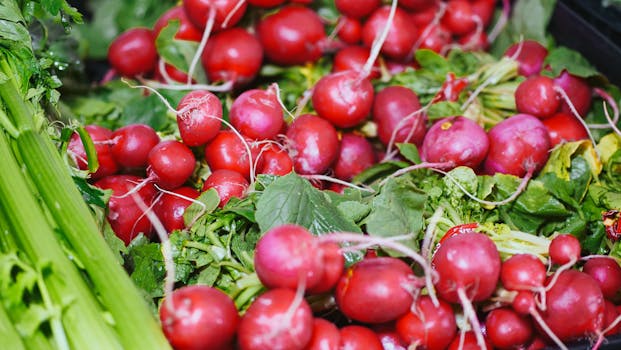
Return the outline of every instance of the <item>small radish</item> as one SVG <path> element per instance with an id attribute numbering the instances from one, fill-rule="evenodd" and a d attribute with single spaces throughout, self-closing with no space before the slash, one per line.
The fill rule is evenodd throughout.
<path id="1" fill-rule="evenodd" d="M 202 31 L 205 29 L 209 16 L 209 11 L 215 11 L 214 26 L 214 30 L 223 30 L 226 23 L 226 28 L 232 27 L 239 22 L 245 13 L 247 5 L 245 0 L 219 0 L 215 1 L 211 0 L 183 0 L 182 3 L 188 17 L 193 24 Z"/>
<path id="2" fill-rule="evenodd" d="M 218 194 L 220 201 L 218 206 L 221 208 L 225 206 L 232 197 L 240 198 L 244 198 L 249 184 L 245 177 L 241 174 L 235 171 L 226 169 L 213 170 L 203 184 L 202 191 L 205 191 L 209 189 L 214 188 Z"/>
<path id="3" fill-rule="evenodd" d="M 558 109 L 561 104 L 556 91 L 554 82 L 551 78 L 543 76 L 531 76 L 521 83 L 517 88 L 515 92 L 515 99 L 516 107 L 518 112 L 533 115 L 542 119 L 552 116 Z"/>
<path id="4" fill-rule="evenodd" d="M 112 153 L 111 146 L 112 142 L 112 131 L 102 126 L 91 124 L 84 127 L 86 131 L 95 145 L 95 150 L 99 166 L 95 172 L 90 174 L 90 178 L 94 180 L 115 174 L 119 171 L 119 167 Z M 87 155 L 80 137 L 77 132 L 72 134 L 67 147 L 68 153 L 80 170 L 84 170 L 88 169 Z"/>
<path id="5" fill-rule="evenodd" d="M 619 316 L 619 312 L 616 307 L 614 303 L 609 300 L 605 300 L 605 315 L 604 326 L 606 330 L 614 321 L 616 321 Z M 611 336 L 617 334 L 621 331 L 619 324 L 614 326 L 603 335 L 607 336 Z"/>
<path id="6" fill-rule="evenodd" d="M 422 144 L 426 130 L 427 117 L 423 112 L 417 95 L 411 90 L 402 86 L 390 86 L 382 89 L 376 94 L 372 110 L 373 120 L 377 125 L 377 131 L 379 140 L 385 145 L 405 142 L 415 144 L 420 146 Z"/>
<path id="7" fill-rule="evenodd" d="M 419 12 L 427 9 L 438 3 L 438 0 L 400 0 L 399 5 L 410 11 L 415 12 Z"/>
<path id="8" fill-rule="evenodd" d="M 461 49 L 465 51 L 485 51 L 489 50 L 490 42 L 486 32 L 479 30 L 475 30 L 463 36 L 459 37 L 457 41 Z"/>
<path id="9" fill-rule="evenodd" d="M 566 142 L 589 139 L 589 136 L 583 124 L 571 114 L 559 112 L 542 121 L 548 131 L 551 143 L 551 147 L 553 147 L 564 142 Z"/>
<path id="10" fill-rule="evenodd" d="M 257 164 L 258 150 L 256 146 L 250 145 L 251 141 L 244 139 L 234 132 L 230 130 L 221 130 L 205 147 L 205 159 L 207 163 L 212 171 L 223 169 L 233 170 L 245 176 L 248 181 L 252 178 L 251 173 L 254 173 L 255 167 L 260 169 L 262 164 Z"/>
<path id="11" fill-rule="evenodd" d="M 184 184 L 190 177 L 193 173 L 196 165 L 196 160 L 194 155 L 190 149 L 184 144 L 175 140 L 170 140 L 161 142 L 151 149 L 148 155 L 148 163 L 147 172 L 150 178 L 159 186 L 169 190 L 177 188 Z"/>
<path id="12" fill-rule="evenodd" d="M 148 155 L 152 148 L 156 146 L 161 140 L 153 128 L 145 124 L 130 124 L 115 130 L 111 136 L 113 141 L 110 147 L 113 156 L 117 164 L 125 168 L 143 168 L 147 166 L 148 160 Z"/>
<path id="13" fill-rule="evenodd" d="M 481 21 L 483 26 L 487 26 L 490 22 L 493 17 L 497 2 L 496 0 L 475 0 L 471 2 L 471 7 L 473 16 L 478 16 Z"/>
<path id="14" fill-rule="evenodd" d="M 373 328 L 383 346 L 383 350 L 407 350 L 408 345 L 398 334 L 391 326 L 386 326 L 382 327 Z"/>
<path id="15" fill-rule="evenodd" d="M 582 271 L 594 278 L 601 288 L 603 294 L 607 299 L 614 300 L 621 289 L 621 268 L 615 259 L 608 257 L 591 257 L 586 262 L 583 267 Z"/>
<path id="16" fill-rule="evenodd" d="M 518 73 L 523 76 L 528 77 L 535 75 L 539 75 L 543 67 L 544 61 L 548 54 L 547 48 L 535 40 L 523 40 L 512 45 L 507 49 L 504 55 L 515 59 L 518 61 Z"/>
<path id="17" fill-rule="evenodd" d="M 530 342 L 534 335 L 532 323 L 527 317 L 519 315 L 514 311 L 509 308 L 497 308 L 488 313 L 485 323 L 487 335 L 487 339 L 492 343 L 495 348 L 502 349 L 513 349 L 520 348 L 526 345 Z"/>
<path id="18" fill-rule="evenodd" d="M 257 7 L 268 8 L 274 7 L 282 4 L 287 1 L 285 0 L 247 0 L 249 4 Z"/>
<path id="19" fill-rule="evenodd" d="M 340 40 L 347 44 L 351 45 L 355 45 L 359 43 L 362 39 L 362 25 L 360 21 L 356 19 L 351 18 L 344 16 L 340 16 L 338 20 L 337 26 L 338 30 L 337 35 Z"/>
<path id="20" fill-rule="evenodd" d="M 352 133 L 343 133 L 341 138 L 338 157 L 333 165 L 334 175 L 339 179 L 346 181 L 350 181 L 354 176 L 373 165 L 377 162 L 376 156 L 372 144 L 363 136 Z"/>
<path id="21" fill-rule="evenodd" d="M 240 318 L 237 310 L 231 298 L 223 292 L 215 288 L 203 285 L 192 285 L 182 287 L 173 291 L 171 295 L 164 298 L 159 311 L 159 315 L 164 333 L 171 344 L 177 350 L 187 350 L 204 349 L 223 350 L 231 348 Z"/>
<path id="22" fill-rule="evenodd" d="M 162 83 L 166 84 L 171 82 L 171 81 L 185 84 L 188 80 L 188 75 L 186 73 L 172 65 L 164 62 L 163 68 L 161 64 L 159 64 L 155 72 L 154 79 Z M 193 78 L 190 82 L 197 83 Z"/>
<path id="23" fill-rule="evenodd" d="M 502 263 L 500 278 L 503 286 L 507 289 L 513 291 L 534 290 L 543 286 L 547 276 L 547 271 L 546 267 L 542 261 L 532 254 L 523 253 L 511 256 Z"/>
<path id="24" fill-rule="evenodd" d="M 131 78 L 142 75 L 146 75 L 154 71 L 157 65 L 158 55 L 155 45 L 153 32 L 150 29 L 137 27 L 129 29 L 116 37 L 110 45 L 108 51 L 108 62 L 120 75 Z"/>
<path id="25" fill-rule="evenodd" d="M 384 348 L 377 334 L 370 329 L 366 327 L 358 325 L 348 325 L 340 329 L 341 342 L 339 349 L 342 350 L 383 350 Z"/>
<path id="26" fill-rule="evenodd" d="M 288 174 L 293 171 L 293 161 L 287 151 L 275 145 L 271 145 L 261 149 L 259 157 L 261 158 L 262 167 L 258 169 L 258 174 L 268 174 L 282 176 Z"/>
<path id="27" fill-rule="evenodd" d="M 349 71 L 360 73 L 362 72 L 365 64 L 370 54 L 370 50 L 368 48 L 361 46 L 347 46 L 336 53 L 333 58 L 332 72 Z M 379 64 L 376 60 L 369 75 L 369 79 L 376 79 L 381 76 Z"/>
<path id="28" fill-rule="evenodd" d="M 592 89 L 585 79 L 571 74 L 564 70 L 563 70 L 558 77 L 554 78 L 555 85 L 563 90 L 580 116 L 585 117 L 587 114 L 590 108 L 592 100 Z M 564 98 L 561 102 L 560 111 L 569 114 L 573 112 Z"/>
<path id="29" fill-rule="evenodd" d="M 476 23 L 471 2 L 467 0 L 451 0 L 446 3 L 446 10 L 440 22 L 445 26 L 454 34 L 460 36 L 472 32 L 476 27 Z"/>
<path id="30" fill-rule="evenodd" d="M 341 249 L 336 243 L 330 242 L 321 242 L 318 247 L 322 261 L 322 277 L 316 284 L 308 288 L 307 291 L 310 294 L 316 294 L 328 292 L 334 288 L 338 282 L 344 271 L 345 261 Z"/>
<path id="31" fill-rule="evenodd" d="M 435 1 L 432 5 L 422 10 L 418 11 L 410 11 L 408 14 L 411 21 L 417 28 L 424 28 L 432 23 L 436 17 L 440 10 L 439 3 L 440 5 L 440 1 Z"/>
<path id="32" fill-rule="evenodd" d="M 514 311 L 521 315 L 530 315 L 537 306 L 537 303 L 535 299 L 535 293 L 527 290 L 521 290 L 516 294 L 511 303 L 511 306 Z"/>
<path id="33" fill-rule="evenodd" d="M 438 306 L 434 305 L 429 296 L 421 296 L 416 301 L 409 312 L 397 319 L 395 326 L 400 338 L 404 340 L 407 344 L 414 344 L 428 350 L 441 350 L 447 347 L 457 332 L 457 328 L 455 315 L 451 305 L 443 300 L 439 300 Z"/>
<path id="34" fill-rule="evenodd" d="M 342 14 L 349 17 L 359 19 L 366 17 L 369 15 L 381 5 L 381 0 L 335 0 L 334 4 L 337 10 Z"/>
<path id="35" fill-rule="evenodd" d="M 182 141 L 189 147 L 202 146 L 215 137 L 218 133 L 222 124 L 222 105 L 217 96 L 210 92 L 205 90 L 194 90 L 183 96 L 178 105 L 177 110 L 180 111 L 177 115 L 177 123 Z"/>
<path id="36" fill-rule="evenodd" d="M 155 23 L 153 28 L 154 36 L 157 38 L 162 29 L 172 21 L 179 21 L 179 27 L 175 35 L 175 39 L 199 42 L 202 36 L 202 32 L 192 23 L 190 21 L 183 7 L 179 5 L 171 8 L 162 14 Z"/>
<path id="37" fill-rule="evenodd" d="M 381 48 L 381 53 L 387 57 L 399 61 L 405 61 L 411 54 L 412 49 L 418 38 L 418 29 L 412 24 L 406 11 L 397 7 L 388 34 Z M 375 10 L 365 22 L 362 31 L 362 39 L 365 46 L 372 47 L 373 42 L 386 25 L 389 17 L 390 7 L 385 5 Z"/>
<path id="38" fill-rule="evenodd" d="M 339 350 L 341 338 L 339 330 L 334 323 L 322 318 L 315 317 L 313 321 L 313 330 L 311 339 L 305 350 Z"/>
<path id="39" fill-rule="evenodd" d="M 175 230 L 181 230 L 185 228 L 184 215 L 186 208 L 193 202 L 190 200 L 198 198 L 199 192 L 193 188 L 185 186 L 187 187 L 180 187 L 168 193 L 162 193 L 160 197 L 156 200 L 156 203 L 153 209 L 155 213 L 162 223 L 167 232 L 171 232 Z"/>
<path id="40" fill-rule="evenodd" d="M 338 156 L 339 141 L 336 130 L 331 123 L 324 119 L 314 115 L 309 114 L 305 114 L 298 117 L 290 124 L 286 133 L 288 148 L 294 162 L 294 170 L 300 174 L 320 174 L 326 171 L 334 162 Z"/>
<path id="41" fill-rule="evenodd" d="M 420 44 L 418 49 L 428 49 L 440 54 L 444 53 L 444 49 L 451 43 L 452 39 L 452 35 L 450 31 L 446 28 L 440 24 L 430 26 L 420 27 L 419 33 L 419 37 Z"/>
<path id="42" fill-rule="evenodd" d="M 551 262 L 558 265 L 563 265 L 576 262 L 580 259 L 581 253 L 581 244 L 577 237 L 570 234 L 560 234 L 553 238 L 551 241 L 548 249 Z"/>
<path id="43" fill-rule="evenodd" d="M 472 331 L 465 331 L 464 333 L 458 334 L 453 338 L 447 350 L 480 350 L 481 348 L 477 342 L 476 334 Z M 487 349 L 492 349 L 492 345 L 486 338 L 485 340 Z"/>
<path id="44" fill-rule="evenodd" d="M 241 134 L 251 139 L 256 140 L 274 139 L 281 131 L 285 122 L 282 108 L 278 100 L 277 92 L 271 87 L 266 90 L 258 89 L 253 89 L 247 90 L 235 98 L 230 108 L 229 115 L 230 122 Z"/>

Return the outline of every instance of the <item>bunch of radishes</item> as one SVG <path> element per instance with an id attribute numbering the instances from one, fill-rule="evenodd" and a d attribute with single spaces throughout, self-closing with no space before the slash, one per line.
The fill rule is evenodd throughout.
<path id="1" fill-rule="evenodd" d="M 253 301 L 243 315 L 239 315 L 230 297 L 211 287 L 194 285 L 177 289 L 164 299 L 160 307 L 160 316 L 165 333 L 175 349 L 234 349 L 247 350 L 270 349 L 404 349 L 413 347 L 428 349 L 542 349 L 547 343 L 563 347 L 565 342 L 586 338 L 596 341 L 595 349 L 606 336 L 618 333 L 619 309 L 615 305 L 621 285 L 621 267 L 613 258 L 598 256 L 580 258 L 580 243 L 574 236 L 561 234 L 552 239 L 549 246 L 549 261 L 526 253 L 514 255 L 503 261 L 492 240 L 470 226 L 443 240 L 435 249 L 429 262 L 411 253 L 412 261 L 377 255 L 376 251 L 369 251 L 363 260 L 345 268 L 340 243 L 376 243 L 381 247 L 408 250 L 396 243 L 358 235 L 334 233 L 318 237 L 300 226 L 287 224 L 275 227 L 266 232 L 258 242 L 254 260 L 257 275 L 267 290 Z M 319 295 L 334 298 L 340 317 L 333 314 L 326 318 L 314 314 L 307 299 Z M 431 277 L 434 286 L 426 284 L 425 277 Z"/>

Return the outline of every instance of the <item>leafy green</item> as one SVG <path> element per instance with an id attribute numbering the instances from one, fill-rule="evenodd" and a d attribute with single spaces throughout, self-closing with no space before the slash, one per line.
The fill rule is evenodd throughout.
<path id="1" fill-rule="evenodd" d="M 546 75 L 553 77 L 558 76 L 563 70 L 567 70 L 570 74 L 586 78 L 598 75 L 600 73 L 584 57 L 578 52 L 565 47 L 561 46 L 560 47 L 556 47 L 550 50 L 544 61 L 544 65 L 549 66 L 551 70 L 542 72 Z"/>

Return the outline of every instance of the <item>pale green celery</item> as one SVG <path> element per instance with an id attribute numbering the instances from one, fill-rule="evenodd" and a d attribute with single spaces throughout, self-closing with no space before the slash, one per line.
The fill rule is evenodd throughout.
<path id="1" fill-rule="evenodd" d="M 2 198 L 2 206 L 16 244 L 29 260 L 36 264 L 51 264 L 52 273 L 47 274 L 42 278 L 55 305 L 63 305 L 62 322 L 69 339 L 72 349 L 107 350 L 122 349 L 119 339 L 111 326 L 105 322 L 99 303 L 73 263 L 69 260 L 55 235 L 53 229 L 39 205 L 39 201 L 30 190 L 20 166 L 13 155 L 5 133 L 0 131 L 0 159 L 2 159 L 2 170 L 0 174 L 0 198 Z"/>
<path id="2" fill-rule="evenodd" d="M 5 309 L 0 302 L 0 338 L 2 341 L 2 345 L 4 349 L 19 350 L 25 350 L 26 348 L 23 342 L 21 337 L 17 331 L 14 327 L 12 322 Z"/>

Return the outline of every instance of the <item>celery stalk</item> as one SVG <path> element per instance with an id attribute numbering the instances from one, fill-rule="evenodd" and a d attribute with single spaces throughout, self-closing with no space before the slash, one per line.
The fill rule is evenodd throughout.
<path id="1" fill-rule="evenodd" d="M 26 349 L 20 335 L 14 327 L 11 320 L 2 304 L 0 304 L 0 339 L 2 339 L 2 343 L 4 348 L 14 350 L 24 350 Z"/>

